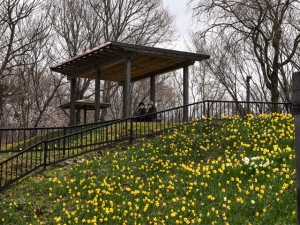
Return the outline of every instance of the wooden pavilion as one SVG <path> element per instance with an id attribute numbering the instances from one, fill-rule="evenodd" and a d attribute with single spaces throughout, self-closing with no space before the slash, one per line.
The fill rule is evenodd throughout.
<path id="1" fill-rule="evenodd" d="M 179 69 L 183 68 L 183 105 L 188 104 L 188 86 L 189 74 L 188 67 L 198 61 L 209 59 L 209 55 L 198 54 L 194 53 L 165 49 L 117 42 L 107 42 L 101 45 L 49 68 L 53 71 L 67 76 L 67 79 L 71 81 L 70 114 L 70 125 L 74 125 L 75 121 L 75 97 L 76 79 L 81 78 L 86 78 L 95 79 L 95 122 L 99 120 L 100 100 L 100 80 L 119 82 L 123 87 L 123 118 L 130 117 L 131 108 L 130 99 L 130 83 L 146 78 L 150 78 L 150 99 L 155 102 L 155 76 Z"/>
<path id="2" fill-rule="evenodd" d="M 84 110 L 84 124 L 86 124 L 87 118 L 87 111 L 90 110 L 95 110 L 95 101 L 87 99 L 83 99 L 79 100 L 76 100 L 75 103 L 75 109 L 80 109 Z M 60 104 L 60 108 L 65 111 L 65 109 L 70 109 L 70 107 L 71 103 L 69 102 L 66 103 L 61 105 Z M 101 110 L 102 109 L 110 107 L 111 104 L 107 103 L 100 102 L 99 106 Z"/>

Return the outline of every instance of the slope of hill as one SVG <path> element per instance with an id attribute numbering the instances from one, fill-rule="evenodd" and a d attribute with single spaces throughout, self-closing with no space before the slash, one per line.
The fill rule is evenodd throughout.
<path id="1" fill-rule="evenodd" d="M 3 193 L 1 193 L 0 220 L 2 224 L 149 224 L 287 224 L 296 224 L 295 164 L 294 143 L 294 126 L 292 114 L 263 114 L 257 117 L 251 115 L 245 120 L 238 118 L 224 118 L 225 122 L 221 123 L 210 119 L 196 122 L 160 136 L 152 140 L 142 140 L 139 144 L 130 146 L 124 151 L 124 146 L 107 152 L 103 157 L 96 154 L 92 156 L 79 159 L 76 163 L 59 168 L 54 168 L 24 179 Z"/>

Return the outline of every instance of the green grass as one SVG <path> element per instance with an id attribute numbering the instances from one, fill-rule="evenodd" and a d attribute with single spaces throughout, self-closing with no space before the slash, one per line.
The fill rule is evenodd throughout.
<path id="1" fill-rule="evenodd" d="M 254 117 L 249 115 L 247 119 L 231 118 L 222 124 L 209 119 L 186 126 L 151 140 L 145 140 L 124 150 L 124 144 L 115 149 L 110 149 L 103 157 L 95 153 L 69 162 L 64 167 L 48 169 L 42 173 L 26 178 L 1 194 L 0 217 L 1 224 L 129 224 L 253 224 L 296 224 L 295 164 L 294 147 L 294 131 L 293 116 L 284 114 L 273 114 Z"/>

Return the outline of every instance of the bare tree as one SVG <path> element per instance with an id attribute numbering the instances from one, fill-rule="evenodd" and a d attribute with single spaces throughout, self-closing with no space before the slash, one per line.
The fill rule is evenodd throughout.
<path id="1" fill-rule="evenodd" d="M 244 67 L 252 63 L 252 68 L 257 68 L 252 73 L 258 73 L 262 76 L 265 87 L 270 91 L 270 98 L 272 102 L 277 102 L 280 97 L 280 93 L 284 95 L 283 99 L 288 101 L 290 100 L 289 85 L 288 77 L 286 71 L 288 67 L 292 67 L 300 40 L 299 27 L 297 17 L 300 9 L 298 0 L 282 0 L 278 1 L 268 0 L 255 0 L 251 1 L 233 0 L 229 0 L 225 1 L 221 0 L 191 0 L 188 5 L 194 11 L 194 17 L 199 22 L 207 22 L 209 26 L 199 31 L 201 37 L 211 38 L 215 41 L 218 40 L 230 42 L 231 44 L 230 48 L 238 49 L 238 53 L 240 64 L 244 63 Z M 224 54 L 229 50 L 224 48 Z M 233 55 L 224 55 L 228 57 Z"/>
<path id="2" fill-rule="evenodd" d="M 0 125 L 3 126 L 3 117 L 5 102 L 5 97 L 14 95 L 14 94 L 19 87 L 15 81 L 13 86 L 9 85 L 16 73 L 17 67 L 20 66 L 21 61 L 19 58 L 28 54 L 33 48 L 38 40 L 42 40 L 48 36 L 48 27 L 45 21 L 45 13 L 42 18 L 38 11 L 42 9 L 42 3 L 38 0 L 25 1 L 19 0 L 4 0 L 0 2 L 0 76 Z"/>
<path id="3" fill-rule="evenodd" d="M 13 111 L 6 116 L 13 116 L 15 123 L 18 127 L 31 127 L 60 125 L 61 121 L 57 121 L 55 115 L 59 105 L 54 101 L 62 91 L 65 90 L 62 86 L 65 81 L 63 77 L 52 74 L 49 70 L 49 64 L 51 64 L 53 59 L 51 58 L 53 48 L 49 38 L 47 38 L 36 42 L 32 50 L 24 56 L 18 58 L 18 65 L 15 70 L 15 75 L 12 81 L 18 88 L 14 95 L 7 98 L 7 103 Z M 51 117 L 46 116 L 48 110 L 52 112 Z"/>
<path id="4" fill-rule="evenodd" d="M 101 1 L 93 0 L 89 0 L 94 12 L 103 25 L 104 41 L 116 41 L 128 43 L 152 46 L 162 43 L 170 42 L 172 40 L 174 33 L 173 17 L 170 12 L 162 7 L 162 0 L 130 0 L 126 1 L 120 0 L 105 0 Z"/>
<path id="5" fill-rule="evenodd" d="M 226 40 L 222 41 L 218 40 L 214 41 L 213 43 L 207 42 L 200 37 L 196 34 L 192 34 L 192 44 L 197 52 L 205 51 L 210 53 L 211 59 L 204 61 L 201 66 L 204 71 L 205 69 L 206 77 L 211 80 L 215 80 L 216 81 L 211 81 L 211 85 L 217 82 L 223 85 L 223 87 L 229 95 L 234 101 L 243 100 L 243 93 L 240 89 L 244 86 L 244 78 L 240 75 L 246 73 L 243 69 L 244 69 L 239 63 L 237 55 L 239 51 L 237 47 L 230 42 Z M 223 96 L 223 94 L 220 95 Z"/>
<path id="6" fill-rule="evenodd" d="M 103 40 L 103 32 L 101 23 L 93 12 L 93 11 L 87 0 L 58 0 L 50 2 L 49 6 L 51 13 L 51 18 L 56 39 L 56 43 L 57 53 L 63 58 L 67 59 L 86 51 L 100 44 Z M 75 97 L 76 101 L 85 98 L 85 94 L 90 89 L 91 79 L 77 79 L 76 84 Z M 80 110 L 77 110 L 76 115 L 76 124 L 80 123 Z"/>

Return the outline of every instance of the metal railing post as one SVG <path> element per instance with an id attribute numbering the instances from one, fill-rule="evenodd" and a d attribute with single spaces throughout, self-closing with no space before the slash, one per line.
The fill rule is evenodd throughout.
<path id="1" fill-rule="evenodd" d="M 48 150 L 48 141 L 44 141 L 45 146 L 44 147 L 44 157 L 43 162 L 44 160 L 43 165 L 44 163 L 43 168 L 45 171 L 47 164 Z"/>
<path id="2" fill-rule="evenodd" d="M 251 76 L 247 76 L 246 82 L 247 92 L 246 98 L 247 104 L 247 114 L 250 114 L 250 102 L 249 104 L 250 100 L 250 79 L 253 77 Z"/>
<path id="3" fill-rule="evenodd" d="M 63 155 L 65 158 L 66 144 L 66 136 L 65 138 L 66 134 L 66 128 L 64 127 L 63 131 L 64 135 L 63 142 Z"/>
<path id="4" fill-rule="evenodd" d="M 130 136 L 129 143 L 132 144 L 133 144 L 133 138 L 134 140 L 133 133 L 133 120 L 131 117 L 130 122 Z"/>
<path id="5" fill-rule="evenodd" d="M 209 104 L 210 105 L 208 100 L 207 105 L 208 105 L 207 108 L 207 116 L 209 119 L 210 115 L 210 108 Z"/>
<path id="6" fill-rule="evenodd" d="M 295 145 L 296 165 L 296 184 L 297 204 L 297 211 L 298 225 L 300 225 L 300 72 L 297 72 L 292 74 L 292 85 L 293 89 L 292 96 L 292 113 L 294 117 L 295 131 Z"/>

